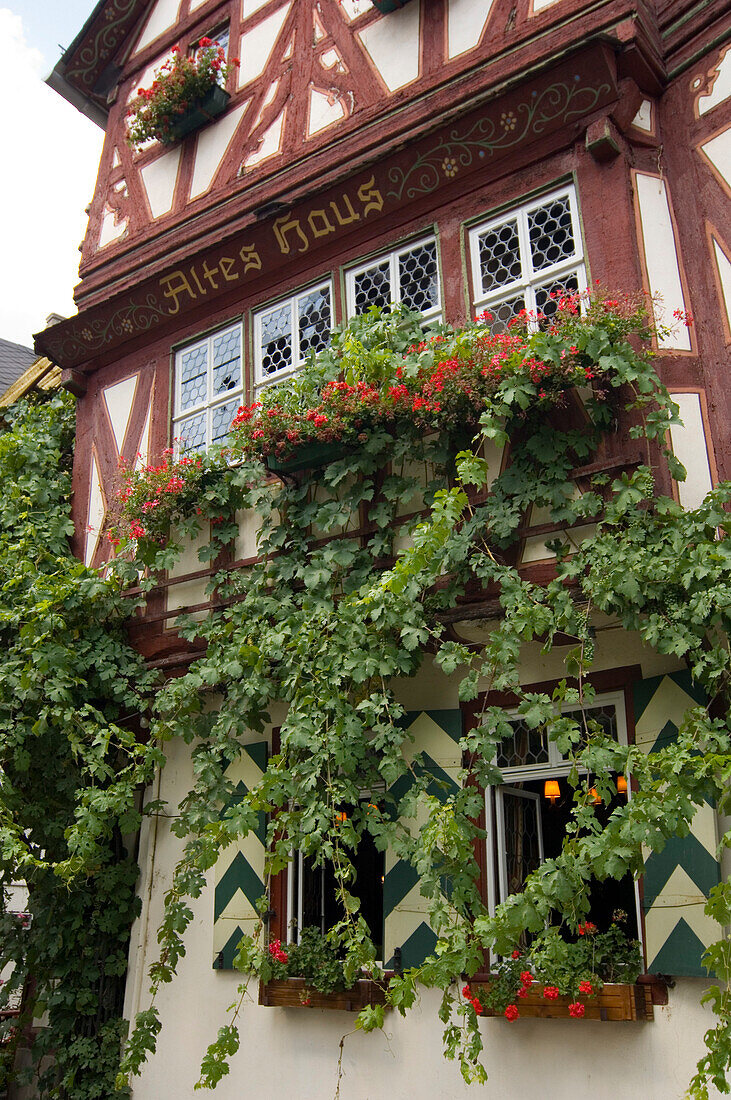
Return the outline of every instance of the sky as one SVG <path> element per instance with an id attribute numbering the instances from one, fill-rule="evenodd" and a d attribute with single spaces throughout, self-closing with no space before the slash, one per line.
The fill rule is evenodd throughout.
<path id="1" fill-rule="evenodd" d="M 78 281 L 79 246 L 86 229 L 85 208 L 92 198 L 104 132 L 44 84 L 44 80 L 60 58 L 63 48 L 69 46 L 95 6 L 95 0 L 0 0 L 0 39 L 4 45 L 0 79 L 0 100 L 4 105 L 4 138 L 0 164 L 0 337 L 32 347 L 32 334 L 45 328 L 45 317 L 52 312 L 67 316 L 76 312 L 71 291 Z"/>

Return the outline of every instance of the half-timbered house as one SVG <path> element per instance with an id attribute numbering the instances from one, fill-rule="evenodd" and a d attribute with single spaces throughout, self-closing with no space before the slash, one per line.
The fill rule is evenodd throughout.
<path id="1" fill-rule="evenodd" d="M 680 406 L 684 426 L 672 431 L 672 447 L 689 471 L 683 484 L 659 468 L 658 489 L 693 507 L 719 479 L 731 477 L 730 396 L 726 378 L 731 340 L 731 33 L 725 0 L 686 5 L 678 0 L 107 0 L 100 1 L 48 82 L 107 131 L 81 259 L 76 315 L 41 332 L 35 347 L 63 370 L 65 383 L 79 398 L 74 480 L 75 549 L 86 564 L 102 567 L 112 551 L 103 534 L 121 457 L 130 465 L 159 455 L 174 437 L 199 450 L 224 439 L 238 406 L 297 370 L 308 351 L 325 345 L 331 328 L 373 304 L 404 303 L 455 324 L 486 308 L 503 324 L 519 309 L 549 309 L 552 290 L 602 285 L 660 295 L 666 315 L 692 313 L 696 324 L 668 329 L 657 348 L 659 373 Z M 628 1024 L 531 1019 L 516 1027 L 491 1019 L 489 1095 L 680 1097 L 697 1059 L 708 1017 L 698 1003 L 705 975 L 700 956 L 719 931 L 704 911 L 705 896 L 719 875 L 716 814 L 706 805 L 695 818 L 692 834 L 649 856 L 641 891 L 629 891 L 649 973 L 672 977 L 673 987 L 648 982 Z M 236 941 L 253 922 L 263 863 L 262 840 L 253 834 L 239 850 L 226 850 L 195 908 L 178 980 L 160 995 L 164 1026 L 156 1053 L 133 1088 L 135 1100 L 191 1096 L 201 1057 L 233 997 L 238 975 L 231 970 Z M 221 1095 L 330 1096 L 344 1015 L 273 1008 L 265 1003 L 246 1007 L 245 1039 Z M 609 630 L 599 635 L 596 665 L 600 719 L 620 737 L 650 749 L 671 734 L 696 690 L 676 659 L 648 651 L 633 637 Z M 224 109 L 178 141 L 131 148 L 126 139 L 128 103 L 172 53 L 192 50 L 207 35 L 241 60 L 226 76 Z M 440 1028 L 426 993 L 423 1019 L 389 1020 L 387 1040 L 356 1034 L 344 1050 L 344 1097 L 469 1095 L 440 1053 Z M 211 567 L 190 550 L 148 596 L 132 637 L 150 665 L 167 674 L 187 666 L 192 654 L 173 625 L 180 610 L 205 611 Z M 144 1004 L 162 899 L 179 843 L 158 817 L 146 825 L 139 848 L 141 913 L 132 934 L 125 1006 L 130 1019 Z M 459 738 L 472 717 L 451 688 L 424 672 L 402 688 L 417 745 L 451 783 L 460 768 Z M 415 874 L 386 853 L 380 913 L 384 962 L 418 963 L 434 942 Z M 487 815 L 494 833 L 508 829 L 510 786 L 542 797 L 544 781 L 565 774 L 559 756 L 530 757 L 516 747 Z M 517 564 L 532 579 L 550 576 L 552 528 L 538 510 L 526 516 Z M 486 903 L 501 899 L 511 888 L 503 834 L 485 858 Z M 186 747 L 173 747 L 157 795 L 175 805 L 189 784 Z M 257 736 L 232 769 L 247 787 L 260 775 L 272 743 Z M 281 937 L 312 900 L 291 881 L 276 902 Z M 602 453 L 608 472 L 638 463 L 637 443 L 619 430 Z M 254 532 L 244 516 L 229 566 L 245 567 L 257 553 Z M 527 684 L 550 684 L 560 667 L 538 654 L 524 673 Z M 473 614 L 452 626 L 466 640 L 478 629 Z"/>

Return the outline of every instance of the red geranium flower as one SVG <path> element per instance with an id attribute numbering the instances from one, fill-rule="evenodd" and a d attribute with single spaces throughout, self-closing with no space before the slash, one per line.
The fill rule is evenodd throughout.
<path id="1" fill-rule="evenodd" d="M 510 1022 L 512 1022 L 519 1018 L 519 1011 L 517 1005 L 513 1004 L 509 1004 L 504 1011 L 504 1015 L 506 1019 Z"/>

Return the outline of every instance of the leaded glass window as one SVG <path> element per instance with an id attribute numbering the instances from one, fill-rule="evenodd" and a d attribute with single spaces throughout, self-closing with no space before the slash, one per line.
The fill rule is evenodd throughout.
<path id="1" fill-rule="evenodd" d="M 403 303 L 411 309 L 421 312 L 429 320 L 441 320 L 441 295 L 437 240 L 432 237 L 408 245 L 351 270 L 346 273 L 349 317 L 363 313 L 373 305 L 387 310 L 392 304 Z"/>
<path id="2" fill-rule="evenodd" d="M 223 442 L 242 399 L 243 390 L 242 330 L 240 322 L 179 349 L 175 356 L 175 413 L 173 423 L 173 434 L 180 449 L 190 451 L 204 451 L 214 444 Z"/>
<path id="3" fill-rule="evenodd" d="M 322 350 L 329 342 L 333 325 L 332 290 L 330 283 L 324 283 L 257 312 L 254 316 L 256 386 L 278 381 L 291 374 L 302 365 L 309 352 Z"/>
<path id="4" fill-rule="evenodd" d="M 541 314 L 550 319 L 556 309 L 558 295 L 584 290 L 586 286 L 583 248 L 575 189 L 569 186 L 521 206 L 471 230 L 469 234 L 475 311 L 492 313 L 492 331 L 505 331 L 510 319 L 523 309 L 536 316 Z"/>

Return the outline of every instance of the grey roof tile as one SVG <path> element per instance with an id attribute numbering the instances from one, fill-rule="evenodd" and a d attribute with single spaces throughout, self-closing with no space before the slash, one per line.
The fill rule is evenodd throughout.
<path id="1" fill-rule="evenodd" d="M 16 380 L 38 357 L 37 353 L 31 348 L 15 343 L 0 338 L 0 392 L 2 392 Z"/>

